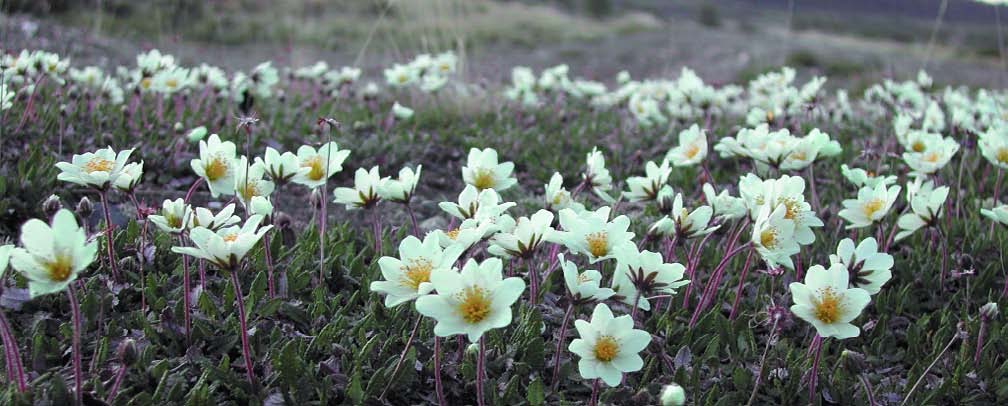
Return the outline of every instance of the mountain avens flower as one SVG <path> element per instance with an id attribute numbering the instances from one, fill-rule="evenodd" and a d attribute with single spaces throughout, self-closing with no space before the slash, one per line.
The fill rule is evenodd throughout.
<path id="1" fill-rule="evenodd" d="M 493 189 L 499 192 L 507 189 L 515 185 L 517 181 L 512 175 L 515 165 L 511 162 L 498 163 L 498 158 L 497 151 L 491 148 L 482 149 L 472 148 L 469 153 L 466 165 L 462 167 L 462 176 L 465 183 L 473 186 L 481 191 L 487 189 Z"/>
<path id="2" fill-rule="evenodd" d="M 580 338 L 573 340 L 567 349 L 580 357 L 578 367 L 581 377 L 587 380 L 599 378 L 609 386 L 616 386 L 621 383 L 623 374 L 640 370 L 643 366 L 643 359 L 638 354 L 651 343 L 651 334 L 645 331 L 634 329 L 634 323 L 629 315 L 615 317 L 609 307 L 603 303 L 599 303 L 595 307 L 590 320 L 575 320 L 575 326 Z"/>
<path id="3" fill-rule="evenodd" d="M 222 194 L 227 195 L 233 194 L 235 190 L 236 164 L 236 145 L 230 141 L 222 142 L 217 134 L 211 134 L 206 141 L 200 141 L 199 148 L 199 158 L 193 159 L 190 163 L 192 168 L 196 175 L 203 178 L 207 183 L 212 196 L 216 197 Z M 246 169 L 242 166 L 242 170 Z"/>
<path id="4" fill-rule="evenodd" d="M 385 302 L 386 307 L 392 307 L 430 293 L 434 290 L 434 286 L 431 282 L 431 275 L 435 270 L 442 269 L 454 271 L 454 263 L 464 250 L 460 245 L 453 245 L 443 249 L 439 244 L 436 236 L 428 235 L 422 242 L 414 236 L 408 236 L 399 243 L 399 258 L 387 256 L 380 258 L 378 262 L 384 280 L 371 282 L 370 289 L 385 295 Z"/>
<path id="5" fill-rule="evenodd" d="M 78 225 L 73 213 L 65 209 L 60 209 L 49 224 L 37 219 L 32 219 L 23 224 L 20 237 L 21 247 L 16 248 L 11 252 L 10 265 L 28 279 L 29 295 L 34 298 L 41 295 L 63 291 L 72 282 L 77 278 L 78 273 L 86 269 L 97 258 L 98 242 L 88 242 L 85 230 Z"/>
<path id="6" fill-rule="evenodd" d="M 798 317 L 812 324 L 821 337 L 834 337 L 841 339 L 859 336 L 860 329 L 850 323 L 866 307 L 870 300 L 868 292 L 860 288 L 850 288 L 847 269 L 841 264 L 832 264 L 828 270 L 820 265 L 814 265 L 808 269 L 804 283 L 792 282 L 789 286 L 794 304 L 790 309 Z"/>
<path id="7" fill-rule="evenodd" d="M 131 153 L 133 149 L 124 150 L 117 153 L 110 147 L 105 149 L 79 155 L 74 154 L 70 162 L 60 162 L 55 165 L 62 172 L 57 175 L 57 179 L 63 181 L 104 190 L 113 185 L 122 174 Z"/>
<path id="8" fill-rule="evenodd" d="M 502 278 L 502 261 L 497 258 L 490 258 L 478 264 L 473 258 L 467 262 L 460 273 L 450 269 L 436 269 L 431 271 L 430 280 L 437 293 L 420 297 L 416 301 L 416 311 L 437 321 L 433 331 L 437 336 L 444 337 L 456 335 L 466 335 L 470 342 L 477 342 L 488 330 L 505 327 L 510 324 L 512 319 L 511 307 L 522 294 L 525 289 L 525 282 L 518 277 Z"/>

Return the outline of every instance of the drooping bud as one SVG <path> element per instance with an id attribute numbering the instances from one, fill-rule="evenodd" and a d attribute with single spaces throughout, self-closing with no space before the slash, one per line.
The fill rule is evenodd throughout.
<path id="1" fill-rule="evenodd" d="M 119 345 L 117 351 L 118 358 L 124 365 L 131 366 L 138 360 L 138 353 L 135 341 L 130 338 L 125 338 Z"/>

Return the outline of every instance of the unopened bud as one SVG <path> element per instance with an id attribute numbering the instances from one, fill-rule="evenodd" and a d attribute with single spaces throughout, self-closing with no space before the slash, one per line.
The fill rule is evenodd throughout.
<path id="1" fill-rule="evenodd" d="M 131 366 L 138 360 L 138 353 L 135 341 L 130 338 L 125 338 L 119 345 L 117 350 L 118 358 L 124 365 Z"/>
<path id="2" fill-rule="evenodd" d="M 680 406 L 685 404 L 686 396 L 684 389 L 676 383 L 672 383 L 663 387 L 660 397 L 661 406 Z"/>
<path id="3" fill-rule="evenodd" d="M 287 214 L 282 212 L 278 212 L 274 217 L 274 221 L 273 222 L 274 226 L 281 230 L 286 229 L 290 227 L 292 223 L 291 217 Z"/>
<path id="4" fill-rule="evenodd" d="M 86 219 L 90 217 L 93 212 L 93 205 L 89 198 L 85 196 L 81 198 L 77 205 L 76 209 L 76 213 L 82 218 Z"/>
<path id="5" fill-rule="evenodd" d="M 48 217 L 53 217 L 62 207 L 59 197 L 54 194 L 48 197 L 43 203 L 42 206 L 44 214 Z"/>
<path id="6" fill-rule="evenodd" d="M 979 310 L 981 318 L 988 320 L 993 320 L 998 316 L 999 312 L 997 304 L 993 302 L 990 302 L 980 307 L 980 310 Z"/>

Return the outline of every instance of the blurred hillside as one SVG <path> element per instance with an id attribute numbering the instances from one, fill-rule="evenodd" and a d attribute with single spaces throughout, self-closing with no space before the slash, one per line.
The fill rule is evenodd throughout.
<path id="1" fill-rule="evenodd" d="M 910 76 L 925 66 L 939 82 L 983 86 L 1000 86 L 1003 75 L 992 6 L 965 0 L 949 0 L 933 47 L 928 47 L 942 0 L 547 0 L 273 0 L 5 0 L 0 8 L 5 11 L 0 37 L 3 48 L 40 47 L 70 55 L 81 63 L 103 64 L 129 62 L 137 51 L 156 47 L 179 56 L 186 63 L 206 62 L 232 68 L 247 68 L 267 58 L 283 64 L 303 65 L 324 59 L 332 65 L 357 65 L 376 73 L 382 63 L 403 60 L 418 53 L 455 50 L 466 64 L 464 72 L 472 80 L 501 81 L 515 64 L 539 68 L 568 62 L 574 75 L 607 80 L 624 68 L 636 76 L 675 75 L 682 66 L 694 67 L 704 78 L 721 82 L 745 79 L 771 67 L 790 63 L 806 74 L 821 74 L 856 85 L 894 76 Z"/>

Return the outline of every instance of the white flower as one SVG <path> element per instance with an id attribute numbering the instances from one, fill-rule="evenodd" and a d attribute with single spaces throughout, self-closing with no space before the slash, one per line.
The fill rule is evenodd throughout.
<path id="1" fill-rule="evenodd" d="M 133 149 L 124 150 L 117 153 L 110 147 L 91 153 L 91 152 L 80 155 L 74 154 L 70 162 L 60 162 L 55 165 L 62 172 L 56 176 L 58 180 L 101 189 L 105 189 L 115 183 L 120 176 Z"/>
<path id="2" fill-rule="evenodd" d="M 380 177 L 378 166 L 373 166 L 370 171 L 360 168 L 355 172 L 355 180 L 353 188 L 343 187 L 336 188 L 333 192 L 335 198 L 334 202 L 344 204 L 347 210 L 363 208 L 370 208 L 377 204 L 380 199 L 379 191 L 384 188 L 384 184 L 389 179 Z"/>
<path id="3" fill-rule="evenodd" d="M 274 207 L 269 197 L 259 196 L 255 196 L 251 198 L 248 208 L 249 214 L 262 216 L 267 222 L 272 218 Z"/>
<path id="4" fill-rule="evenodd" d="M 10 265 L 28 279 L 29 293 L 32 298 L 45 294 L 58 292 L 64 289 L 77 278 L 78 273 L 87 268 L 96 258 L 98 247 L 97 241 L 88 243 L 85 230 L 78 225 L 73 213 L 65 209 L 61 209 L 54 215 L 51 225 L 37 219 L 28 220 L 22 227 L 20 238 L 22 246 L 10 252 Z"/>
<path id="5" fill-rule="evenodd" d="M 207 208 L 199 207 L 195 208 L 194 214 L 191 218 L 191 222 L 187 223 L 187 227 L 191 229 L 198 227 L 206 228 L 212 231 L 216 231 L 222 228 L 231 226 L 241 221 L 240 217 L 234 214 L 235 206 L 233 203 L 223 207 L 216 215 Z"/>
<path id="6" fill-rule="evenodd" d="M 704 130 L 700 129 L 698 125 L 693 124 L 689 129 L 682 131 L 678 134 L 679 145 L 668 151 L 664 159 L 676 166 L 690 166 L 695 165 L 704 160 L 708 152 L 708 144 L 706 134 Z"/>
<path id="7" fill-rule="evenodd" d="M 740 194 L 750 212 L 750 218 L 755 219 L 764 205 L 768 205 L 772 208 L 782 204 L 786 209 L 785 218 L 794 223 L 793 239 L 800 244 L 809 245 L 815 241 L 815 235 L 811 229 L 813 227 L 823 227 L 823 223 L 811 209 L 811 205 L 805 201 L 804 194 L 805 183 L 802 177 L 785 175 L 777 179 L 762 180 L 751 172 L 739 180 L 739 186 Z"/>
<path id="8" fill-rule="evenodd" d="M 252 198 L 259 196 L 268 196 L 274 191 L 275 187 L 274 182 L 264 179 L 265 173 L 265 168 L 261 161 L 249 165 L 247 157 L 243 156 L 235 162 L 235 172 L 236 170 L 234 189 L 239 201 L 244 205 L 248 206 Z"/>
<path id="9" fill-rule="evenodd" d="M 228 141 L 222 142 L 217 134 L 211 134 L 207 141 L 200 141 L 199 150 L 199 158 L 191 160 L 190 164 L 196 174 L 206 180 L 212 196 L 216 198 L 221 194 L 230 195 L 234 193 L 236 146 L 233 142 Z"/>
<path id="10" fill-rule="evenodd" d="M 1008 205 L 999 205 L 1001 206 L 994 207 L 990 209 L 981 209 L 980 211 L 983 216 L 993 221 L 1004 225 L 1008 225 Z"/>
<path id="11" fill-rule="evenodd" d="M 422 242 L 414 236 L 407 236 L 399 245 L 399 258 L 386 256 L 382 257 L 378 261 L 384 280 L 371 282 L 370 290 L 385 294 L 385 302 L 386 307 L 392 307 L 430 293 L 435 289 L 430 280 L 433 270 L 443 269 L 454 271 L 454 263 L 462 253 L 464 249 L 459 246 L 451 246 L 443 250 L 435 236 L 428 235 Z"/>
<path id="12" fill-rule="evenodd" d="M 706 200 L 713 209 L 713 216 L 721 221 L 735 220 L 743 217 L 748 214 L 743 198 L 733 196 L 726 190 L 722 190 L 720 193 L 716 194 L 713 186 L 709 183 L 705 183 L 702 188 Z"/>
<path id="13" fill-rule="evenodd" d="M 126 164 L 123 168 L 114 183 L 115 188 L 127 193 L 133 191 L 140 183 L 143 173 L 143 169 L 144 161 Z"/>
<path id="14" fill-rule="evenodd" d="M 615 293 L 612 289 L 601 287 L 602 274 L 596 270 L 586 270 L 579 272 L 574 262 L 566 260 L 563 254 L 558 253 L 558 260 L 562 269 L 565 284 L 572 300 L 577 303 L 590 302 L 599 302 L 612 297 Z"/>
<path id="15" fill-rule="evenodd" d="M 814 265 L 809 268 L 804 283 L 792 282 L 789 286 L 794 304 L 789 309 L 798 317 L 812 324 L 821 337 L 834 337 L 840 339 L 855 337 L 859 335 L 861 329 L 849 323 L 860 314 L 870 301 L 870 295 L 864 289 L 848 287 L 848 271 L 842 264 L 837 263 L 830 266 L 828 270 L 820 265 Z"/>
<path id="16" fill-rule="evenodd" d="M 997 126 L 992 127 L 983 133 L 979 134 L 979 138 L 978 145 L 983 156 L 992 164 L 1003 169 L 1008 169 L 1008 137 L 1004 123 L 1000 122 Z"/>
<path id="17" fill-rule="evenodd" d="M 898 197 L 901 190 L 901 186 L 894 186 L 887 188 L 884 183 L 881 183 L 874 188 L 868 187 L 864 187 L 859 190 L 857 198 L 844 200 L 842 203 L 844 208 L 837 214 L 842 218 L 848 221 L 850 224 L 846 226 L 847 229 L 869 227 L 875 222 L 880 220 L 887 214 Z"/>
<path id="18" fill-rule="evenodd" d="M 569 346 L 569 350 L 580 357 L 578 367 L 582 378 L 587 380 L 599 378 L 609 386 L 618 386 L 622 380 L 623 373 L 639 371 L 643 366 L 643 361 L 638 353 L 646 348 L 651 343 L 651 335 L 646 331 L 634 329 L 634 322 L 629 315 L 614 317 L 607 304 L 599 303 L 594 309 L 590 321 L 576 320 L 575 325 L 580 338 L 573 340 Z"/>
<path id="19" fill-rule="evenodd" d="M 405 167 L 399 171 L 398 179 L 388 179 L 383 185 L 384 187 L 379 192 L 383 199 L 399 203 L 408 204 L 413 196 L 417 185 L 419 181 L 422 168 L 422 165 L 418 165 L 415 173 L 411 168 Z"/>
<path id="20" fill-rule="evenodd" d="M 413 109 L 401 105 L 397 102 L 395 102 L 392 107 L 392 112 L 395 117 L 401 120 L 407 120 L 411 118 L 414 113 Z"/>
<path id="21" fill-rule="evenodd" d="M 254 162 L 263 167 L 271 179 L 278 184 L 285 184 L 296 176 L 304 176 L 310 171 L 310 167 L 301 167 L 298 156 L 288 151 L 281 154 L 275 149 L 271 147 L 267 147 L 265 153 L 264 158 L 256 157 Z"/>
<path id="22" fill-rule="evenodd" d="M 477 218 L 478 214 L 485 216 L 494 216 L 499 215 L 516 204 L 512 202 L 507 202 L 501 203 L 500 198 L 496 191 L 491 189 L 478 190 L 474 185 L 466 185 L 458 198 L 458 203 L 446 202 L 440 202 L 439 207 L 448 214 L 463 220 L 473 218 Z"/>
<path id="23" fill-rule="evenodd" d="M 683 206 L 683 201 L 681 193 L 677 193 L 674 199 L 670 213 L 658 221 L 650 228 L 649 233 L 667 236 L 676 236 L 682 240 L 686 240 L 704 236 L 720 228 L 720 225 L 708 227 L 713 214 L 713 209 L 709 206 L 704 205 L 690 211 Z"/>
<path id="24" fill-rule="evenodd" d="M 437 321 L 433 331 L 437 336 L 444 337 L 460 334 L 466 334 L 471 343 L 479 341 L 483 334 L 492 329 L 504 327 L 511 323 L 512 317 L 511 307 L 522 294 L 525 289 L 525 282 L 518 277 L 502 278 L 502 261 L 497 258 L 491 258 L 479 263 L 472 259 L 467 262 L 460 273 L 450 269 L 436 269 L 431 272 L 430 280 L 438 294 L 422 296 L 416 300 L 416 308 L 418 312 Z"/>
<path id="25" fill-rule="evenodd" d="M 148 218 L 153 224 L 166 233 L 178 234 L 184 231 L 192 220 L 193 213 L 191 207 L 181 198 L 174 200 L 166 199 L 162 204 L 162 209 L 159 215 L 149 215 Z"/>
<path id="26" fill-rule="evenodd" d="M 528 258 L 544 241 L 553 242 L 557 240 L 557 231 L 553 229 L 551 225 L 554 217 L 553 213 L 547 210 L 540 210 L 530 217 L 520 217 L 513 230 L 495 234 L 491 239 L 488 249 L 489 254 L 507 258 L 513 256 Z"/>
<path id="27" fill-rule="evenodd" d="M 389 85 L 399 87 L 408 85 L 416 82 L 419 78 L 419 73 L 413 66 L 396 64 L 393 67 L 385 69 L 384 73 L 386 81 Z"/>
<path id="28" fill-rule="evenodd" d="M 850 168 L 845 164 L 841 164 L 841 172 L 845 178 L 855 186 L 859 188 L 864 187 L 868 187 L 875 188 L 878 184 L 883 184 L 887 186 L 894 184 L 899 179 L 895 176 L 878 176 L 871 172 L 858 168 Z"/>
<path id="29" fill-rule="evenodd" d="M 350 150 L 344 149 L 341 150 L 335 142 L 328 142 L 317 150 L 310 146 L 305 145 L 300 147 L 297 152 L 297 156 L 301 167 L 310 169 L 306 172 L 300 172 L 293 178 L 293 182 L 303 185 L 310 188 L 314 188 L 325 185 L 328 178 L 339 172 L 343 169 L 342 165 L 350 153 Z"/>
<path id="30" fill-rule="evenodd" d="M 781 204 L 774 207 L 766 205 L 761 209 L 756 220 L 753 224 L 752 242 L 754 247 L 768 265 L 772 268 L 782 265 L 793 269 L 794 266 L 790 256 L 799 252 L 800 248 L 794 237 L 794 223 L 786 218 L 787 209 L 785 205 Z"/>
<path id="31" fill-rule="evenodd" d="M 439 243 L 441 247 L 446 248 L 457 244 L 464 251 L 482 239 L 488 233 L 491 228 L 491 224 L 487 222 L 483 222 L 473 219 L 468 219 L 463 221 L 458 227 L 447 231 L 441 230 L 432 230 L 427 236 L 433 236 Z"/>
<path id="32" fill-rule="evenodd" d="M 689 280 L 684 279 L 685 267 L 678 263 L 665 263 L 660 253 L 645 251 L 637 252 L 636 247 L 631 244 L 618 247 L 616 253 L 617 263 L 613 279 L 613 288 L 621 301 L 634 307 L 634 299 L 638 300 L 636 305 L 643 310 L 651 310 L 647 296 L 657 294 L 674 295 L 677 288 L 690 284 Z"/>
<path id="33" fill-rule="evenodd" d="M 877 241 L 872 237 L 863 240 L 855 247 L 853 240 L 846 238 L 839 243 L 836 254 L 830 256 L 830 264 L 843 264 L 848 273 L 851 287 L 862 288 L 871 295 L 878 293 L 883 285 L 892 278 L 891 269 L 894 264 L 893 257 L 886 253 L 879 252 Z"/>
<path id="34" fill-rule="evenodd" d="M 264 217 L 257 215 L 252 215 L 247 219 L 242 227 L 233 226 L 214 231 L 204 227 L 196 227 L 190 231 L 189 236 L 196 247 L 172 247 L 173 252 L 205 260 L 217 266 L 223 270 L 237 270 L 241 262 L 246 255 L 273 225 L 259 226 Z"/>
<path id="35" fill-rule="evenodd" d="M 633 245 L 634 232 L 627 232 L 630 225 L 630 220 L 626 215 L 621 215 L 609 222 L 609 218 L 611 210 L 607 205 L 593 212 L 589 211 L 577 213 L 570 209 L 564 209 L 559 212 L 559 222 L 564 231 L 560 233 L 559 239 L 571 252 L 586 255 L 592 264 L 615 256 L 615 248 L 626 244 Z"/>
<path id="36" fill-rule="evenodd" d="M 916 174 L 931 174 L 944 167 L 951 159 L 960 148 L 959 144 L 954 140 L 950 138 L 942 138 L 929 143 L 924 151 L 918 152 L 912 151 L 904 152 L 902 156 L 905 162 L 912 170 Z"/>
<path id="37" fill-rule="evenodd" d="M 498 158 L 497 151 L 491 148 L 482 149 L 472 148 L 469 153 L 467 161 L 467 165 L 462 167 L 462 175 L 464 182 L 475 187 L 480 190 L 493 189 L 499 192 L 508 189 L 517 183 L 517 180 L 511 176 L 515 165 L 511 162 L 498 163 Z"/>
<path id="38" fill-rule="evenodd" d="M 571 199 L 571 193 L 563 187 L 563 176 L 558 172 L 554 172 L 548 184 L 544 185 L 544 190 L 545 206 L 548 210 L 557 211 L 557 212 L 566 208 L 570 208 L 577 212 L 584 211 L 584 205 Z"/>
<path id="39" fill-rule="evenodd" d="M 908 193 L 910 196 L 910 206 L 913 212 L 901 215 L 897 221 L 897 225 L 900 230 L 895 237 L 895 241 L 899 241 L 911 235 L 918 229 L 935 224 L 936 220 L 942 216 L 942 209 L 949 193 L 949 188 L 945 186 L 934 188 L 933 181 L 928 181 L 917 187 L 908 185 Z M 918 189 L 911 193 L 911 189 Z"/>
<path id="40" fill-rule="evenodd" d="M 613 198 L 609 196 L 607 192 L 612 189 L 612 178 L 609 171 L 605 166 L 605 158 L 596 146 L 586 157 L 586 169 L 582 176 L 584 180 L 592 187 L 593 192 L 606 202 L 614 202 Z"/>
<path id="41" fill-rule="evenodd" d="M 663 160 L 661 166 L 656 165 L 653 161 L 647 162 L 645 169 L 646 177 L 629 177 L 626 182 L 629 190 L 622 193 L 629 201 L 637 202 L 654 200 L 662 186 L 667 184 L 671 171 L 668 160 Z"/>

